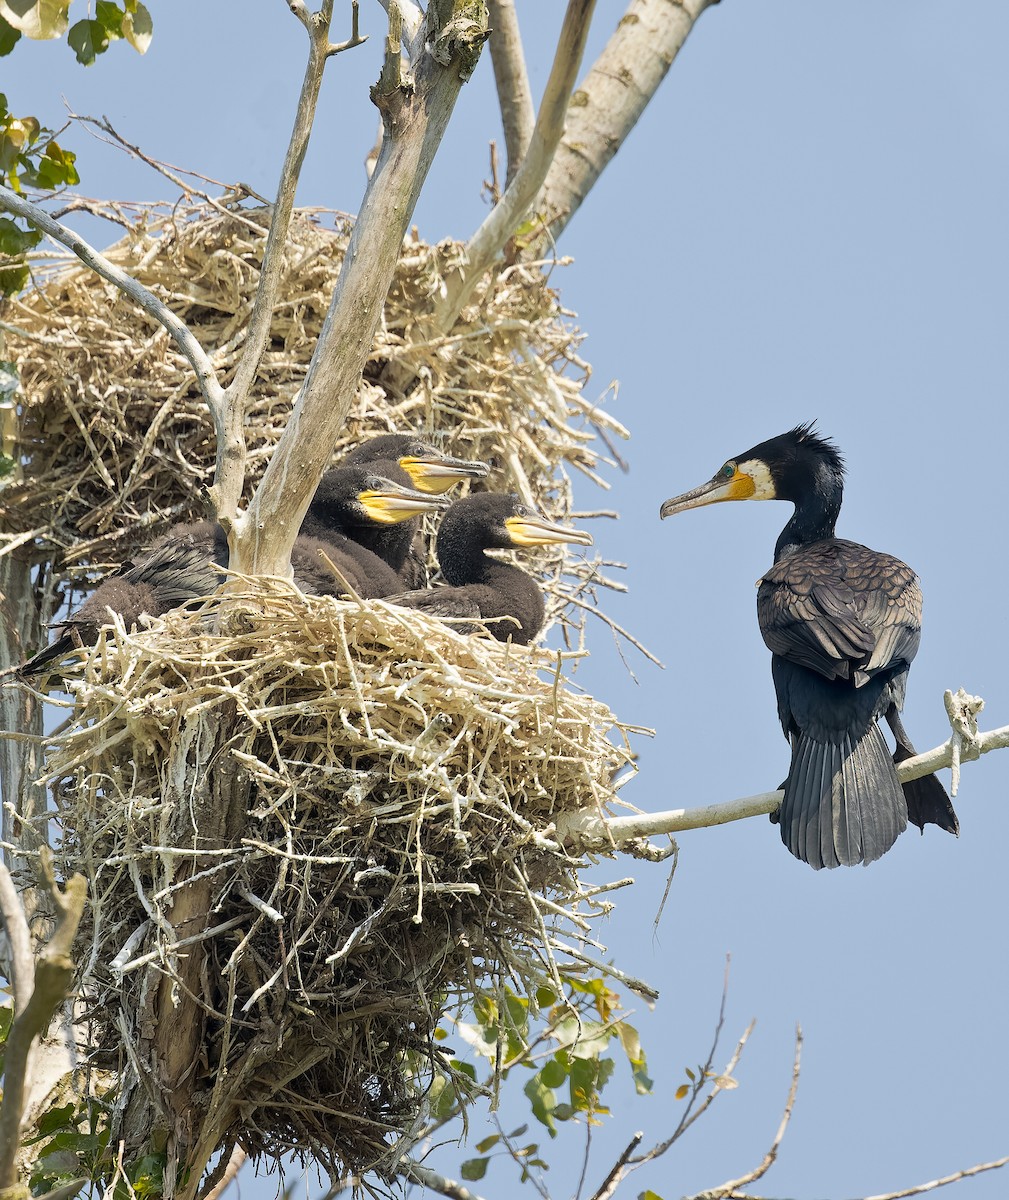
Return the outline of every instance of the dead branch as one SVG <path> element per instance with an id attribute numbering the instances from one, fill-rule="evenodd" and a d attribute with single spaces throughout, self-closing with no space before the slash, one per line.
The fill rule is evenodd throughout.
<path id="1" fill-rule="evenodd" d="M 535 239 L 527 252 L 532 255 L 542 252 L 544 245 L 555 242 L 635 125 L 661 83 L 701 13 L 715 0 L 632 0 L 595 64 L 577 88 L 578 104 L 571 108 L 563 141 L 559 145 L 535 202 L 536 211 L 547 215 L 543 235 Z"/>
<path id="2" fill-rule="evenodd" d="M 590 852 L 626 848 L 637 840 L 697 828 L 704 828 L 778 811 L 784 792 L 777 790 L 712 805 L 603 819 L 590 814 L 572 814 L 558 821 L 558 836 L 564 844 Z M 1009 747 L 1009 725 L 985 732 L 977 732 L 975 716 L 984 702 L 959 689 L 958 693 L 945 692 L 945 701 L 953 729 L 950 739 L 941 745 L 896 764 L 897 777 L 904 782 L 925 776 L 945 766 L 959 766 L 960 762 L 973 760 L 993 750 Z"/>
<path id="3" fill-rule="evenodd" d="M 507 157 L 506 186 L 510 185 L 527 150 L 531 140 L 536 118 L 531 95 L 522 42 L 514 0 L 487 0 L 492 33 L 489 43 L 504 134 Z"/>
<path id="4" fill-rule="evenodd" d="M 445 290 L 433 317 L 435 331 L 443 333 L 451 329 L 481 277 L 504 247 L 526 215 L 547 174 L 563 133 L 569 101 L 582 57 L 596 0 L 569 0 L 553 63 L 527 151 L 511 183 L 502 198 L 467 244 L 465 263 L 446 279 Z"/>
<path id="5" fill-rule="evenodd" d="M 40 861 L 41 882 L 48 893 L 56 915 L 56 926 L 48 942 L 37 955 L 34 965 L 34 985 L 25 1007 L 17 1006 L 6 1044 L 3 1097 L 0 1103 L 0 1189 L 13 1188 L 17 1182 L 17 1156 L 31 1053 L 35 1041 L 45 1031 L 58 1007 L 66 998 L 73 980 L 74 964 L 70 956 L 73 940 L 83 913 L 87 890 L 85 878 L 77 873 L 68 881 L 63 892 L 57 887 L 48 850 L 43 850 Z M 17 925 L 17 918 L 7 912 L 7 899 L 4 895 L 4 915 L 10 931 Z M 16 993 L 20 998 L 25 993 L 20 983 Z"/>
<path id="6" fill-rule="evenodd" d="M 403 1177 L 441 1194 L 452 1200 L 483 1200 L 478 1194 L 471 1191 L 463 1184 L 443 1176 L 428 1167 L 409 1159 L 403 1159 L 398 1170 Z"/>

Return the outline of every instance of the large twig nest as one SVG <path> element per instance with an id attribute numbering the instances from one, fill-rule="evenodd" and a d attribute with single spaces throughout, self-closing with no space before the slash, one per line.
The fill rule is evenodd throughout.
<path id="1" fill-rule="evenodd" d="M 162 327 L 88 270 L 57 259 L 36 290 L 10 303 L 6 319 L 24 332 L 9 334 L 10 351 L 18 360 L 24 395 L 19 450 L 26 462 L 21 482 L 0 492 L 0 525 L 10 536 L 39 530 L 38 558 L 57 557 L 57 567 L 120 562 L 169 522 L 205 517 L 204 489 L 212 480 L 215 450 L 212 426 L 188 364 Z M 414 429 L 427 433 L 449 452 L 492 462 L 488 488 L 516 492 L 557 520 L 571 515 L 570 467 L 598 478 L 597 431 L 624 429 L 582 395 L 590 370 L 577 355 L 581 336 L 540 267 L 518 264 L 486 279 L 450 335 L 430 340 L 423 324 L 444 276 L 463 250 L 458 243 L 407 241 L 355 406 L 336 453 L 377 432 Z M 166 213 L 153 210 L 106 254 L 164 300 L 193 330 L 227 384 L 241 352 L 265 245 L 267 211 L 179 207 Z M 324 227 L 319 214 L 301 213 L 292 221 L 270 342 L 257 375 L 246 425 L 250 450 L 248 488 L 255 486 L 283 429 L 318 338 L 347 244 L 349 221 Z M 564 555 L 547 556 L 552 619 L 570 597 L 600 582 L 597 564 L 581 565 L 566 580 Z"/>
<path id="2" fill-rule="evenodd" d="M 158 1078 L 149 1056 L 153 999 L 170 991 L 198 996 L 206 1054 L 194 1068 L 199 1122 L 226 1141 L 238 1137 L 252 1153 L 297 1149 L 340 1171 L 381 1166 L 410 1127 L 440 1056 L 434 1030 L 445 1007 L 505 980 L 531 996 L 540 982 L 555 980 L 559 930 L 568 944 L 582 936 L 569 919 L 595 912 L 578 879 L 579 864 L 555 839 L 554 822 L 562 812 L 606 812 L 615 800 L 613 776 L 631 761 L 624 731 L 605 706 L 567 686 L 558 654 L 456 633 L 443 623 L 380 603 L 369 606 L 305 596 L 280 584 L 233 597 L 214 635 L 206 614 L 177 612 L 138 633 L 101 637 L 74 689 L 80 706 L 75 727 L 56 741 L 47 766 L 62 813 L 64 858 L 89 876 L 92 904 L 84 929 L 86 995 L 100 1045 L 130 1046 L 130 1070 L 147 1084 Z M 220 799 L 191 769 L 210 726 L 225 732 L 226 760 L 213 763 L 213 775 L 244 794 L 242 826 L 208 837 Z M 205 889 L 190 943 L 178 912 L 194 886 Z M 196 980 L 185 973 L 202 947 L 208 954 Z"/>

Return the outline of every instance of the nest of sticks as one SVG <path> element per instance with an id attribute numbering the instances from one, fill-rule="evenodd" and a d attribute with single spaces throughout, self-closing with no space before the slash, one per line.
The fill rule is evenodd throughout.
<path id="1" fill-rule="evenodd" d="M 192 1140 L 209 1129 L 214 1149 L 238 1140 L 251 1154 L 310 1153 L 339 1173 L 393 1165 L 435 1073 L 452 1069 L 434 1034 L 443 1011 L 506 982 L 529 996 L 573 956 L 599 903 L 579 882 L 580 863 L 556 840 L 554 822 L 564 812 L 606 812 L 616 801 L 615 777 L 631 762 L 625 731 L 605 706 L 566 683 L 559 654 L 456 633 L 449 625 L 393 606 L 308 598 L 282 583 L 237 581 L 198 610 L 173 613 L 136 632 L 114 627 L 85 655 L 73 692 L 74 724 L 48 742 L 45 772 L 61 816 L 63 866 L 87 874 L 92 902 L 82 928 L 82 986 L 98 1064 L 134 1083 L 117 1091 L 124 1126 L 137 1093 L 156 1095 L 166 1076 L 157 1025 L 180 1003 L 197 1012 L 194 1051 L 174 1078 L 187 1091 Z M 162 329 L 90 273 L 56 260 L 35 292 L 11 302 L 4 316 L 22 379 L 18 478 L 0 491 L 3 548 L 32 552 L 42 581 L 68 577 L 84 587 L 103 564 L 119 562 L 170 523 L 202 516 L 201 493 L 213 474 L 213 431 L 188 367 Z M 492 462 L 491 489 L 516 492 L 557 521 L 572 517 L 571 467 L 596 478 L 611 433 L 626 434 L 582 395 L 590 371 L 577 355 L 581 337 L 538 264 L 509 266 L 481 287 L 449 337 L 428 338 L 423 317 L 461 247 L 408 242 L 340 450 L 378 432 L 417 430 L 451 453 Z M 266 240 L 262 211 L 150 210 L 109 253 L 191 325 L 227 383 L 237 361 Z M 277 314 L 248 415 L 251 488 L 283 430 L 321 328 L 349 235 L 346 221 L 302 212 L 291 225 Z M 592 610 L 602 563 L 568 559 L 561 549 L 539 556 L 551 620 Z"/>
<path id="2" fill-rule="evenodd" d="M 120 563 L 171 523 L 204 518 L 204 490 L 213 478 L 215 449 L 212 425 L 190 368 L 164 329 L 113 288 L 63 256 L 40 263 L 37 290 L 9 301 L 4 316 L 10 354 L 18 363 L 23 391 L 15 456 L 25 464 L 18 480 L 0 491 L 0 524 L 8 544 L 31 542 L 35 558 L 86 588 L 97 569 Z M 373 349 L 337 454 L 376 433 L 415 430 L 450 453 L 488 461 L 495 468 L 486 486 L 497 491 L 513 491 L 557 521 L 572 515 L 571 468 L 603 483 L 597 471 L 608 452 L 610 435 L 627 436 L 621 425 L 582 394 L 591 371 L 577 354 L 582 337 L 539 264 L 517 264 L 485 279 L 450 335 L 431 339 L 423 324 L 444 277 L 463 252 L 459 242 L 431 245 L 415 240 L 406 242 Z M 178 205 L 167 211 L 147 206 L 106 256 L 159 296 L 190 327 L 211 357 L 224 385 L 233 377 L 254 299 L 266 238 L 268 210 Z M 250 398 L 248 488 L 251 493 L 283 431 L 318 338 L 349 238 L 349 219 L 307 210 L 292 220 L 271 336 Z M 542 557 L 551 621 L 573 600 L 576 615 L 594 607 L 592 591 L 600 582 L 599 563 L 575 564 L 558 551 Z"/>
<path id="3" fill-rule="evenodd" d="M 563 812 L 606 812 L 615 800 L 613 777 L 632 761 L 624 730 L 604 705 L 565 685 L 560 654 L 456 633 L 445 623 L 380 602 L 361 604 L 304 596 L 279 582 L 191 612 L 177 611 L 140 632 L 102 635 L 73 687 L 82 718 L 51 745 L 47 771 L 63 818 L 65 865 L 89 876 L 92 901 L 82 929 L 85 991 L 98 1046 L 128 1047 L 135 1074 L 155 1081 L 159 1067 L 150 1059 L 155 997 L 188 995 L 200 1012 L 199 1056 L 186 1083 L 203 1125 L 254 1154 L 313 1153 L 335 1173 L 393 1166 L 435 1072 L 452 1072 L 434 1032 L 445 1010 L 506 982 L 527 996 L 543 983 L 559 989 L 558 962 L 571 965 L 588 919 L 603 907 L 579 882 L 579 863 L 555 838 L 554 823 Z M 231 796 L 192 788 L 192 760 L 209 726 L 224 730 L 227 762 L 216 762 L 214 775 L 230 780 Z M 241 815 L 238 827 L 214 829 L 229 803 Z M 191 928 L 180 917 L 180 903 L 196 909 Z"/>

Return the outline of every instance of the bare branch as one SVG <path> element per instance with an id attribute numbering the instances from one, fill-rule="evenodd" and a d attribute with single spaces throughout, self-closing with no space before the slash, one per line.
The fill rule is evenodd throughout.
<path id="1" fill-rule="evenodd" d="M 546 176 L 562 135 L 570 96 L 581 61 L 596 0 L 569 0 L 552 67 L 527 152 L 502 198 L 467 244 L 466 263 L 446 279 L 443 296 L 434 314 L 435 332 L 444 332 L 451 328 L 476 284 L 511 237 L 527 213 Z"/>
<path id="2" fill-rule="evenodd" d="M 236 1146 L 229 1157 L 226 1167 L 220 1177 L 201 1200 L 218 1200 L 230 1183 L 236 1179 L 241 1168 L 247 1158 L 246 1152 L 241 1146 Z"/>
<path id="3" fill-rule="evenodd" d="M 739 1178 L 728 1182 L 701 1194 L 704 1200 L 722 1200 L 739 1195 L 740 1191 L 744 1186 L 761 1178 L 770 1168 L 776 1160 L 779 1147 L 789 1124 L 794 1106 L 801 1069 L 801 1059 L 802 1035 L 801 1028 L 797 1027 L 792 1077 L 787 1100 L 780 1124 L 770 1148 L 758 1167 Z M 701 1200 L 701 1196 L 694 1199 Z"/>
<path id="4" fill-rule="evenodd" d="M 289 9 L 310 33 L 311 31 L 311 22 L 312 18 L 311 13 L 304 1 L 305 0 L 285 0 Z"/>
<path id="5" fill-rule="evenodd" d="M 903 1200 L 907 1197 L 921 1195 L 956 1182 L 962 1179 L 970 1177 L 992 1170 L 999 1169 L 1009 1164 L 1009 1155 L 1002 1158 L 958 1171 L 952 1174 L 908 1189 L 866 1197 L 865 1200 Z"/>
<path id="6" fill-rule="evenodd" d="M 210 360 L 190 330 L 150 291 L 108 260 L 73 231 L 52 218 L 42 209 L 0 184 L 0 208 L 24 219 L 75 254 L 82 262 L 120 290 L 169 333 L 194 371 L 201 391 L 211 412 L 219 440 L 223 432 L 224 394 Z"/>
<path id="7" fill-rule="evenodd" d="M 368 40 L 368 35 L 360 35 L 359 28 L 359 0 L 352 0 L 352 28 L 350 38 L 340 43 L 329 43 L 326 50 L 327 58 L 362 44 Z"/>
<path id="8" fill-rule="evenodd" d="M 609 1200 L 624 1177 L 625 1169 L 631 1157 L 643 1138 L 643 1132 L 636 1132 L 630 1141 L 614 1164 L 600 1188 L 593 1195 L 592 1200 Z"/>
<path id="9" fill-rule="evenodd" d="M 45 1031 L 58 1007 L 64 1000 L 73 981 L 74 967 L 70 952 L 86 899 L 86 881 L 81 874 L 74 875 L 61 893 L 55 881 L 49 851 L 44 849 L 41 856 L 42 882 L 48 892 L 57 916 L 56 926 L 48 943 L 40 952 L 34 965 L 34 986 L 27 1004 L 16 1011 L 8 1036 L 5 1053 L 3 1098 L 0 1104 L 0 1190 L 13 1187 L 17 1182 L 16 1156 L 18 1152 L 30 1055 L 35 1039 Z"/>
<path id="10" fill-rule="evenodd" d="M 402 1159 L 398 1171 L 406 1178 L 453 1200 L 483 1200 L 478 1194 L 471 1191 L 463 1184 L 443 1176 L 429 1168 L 410 1159 Z"/>
<path id="11" fill-rule="evenodd" d="M 10 943 L 14 978 L 14 1001 L 16 1013 L 24 1010 L 30 1001 L 33 989 L 34 961 L 31 949 L 30 933 L 22 904 L 7 866 L 0 861 L 0 906 L 8 939 Z"/>
<path id="12" fill-rule="evenodd" d="M 548 215 L 543 237 L 536 239 L 528 252 L 533 256 L 542 251 L 544 243 L 555 241 L 627 137 L 658 88 L 701 13 L 715 0 L 632 0 L 618 26 L 576 93 L 579 102 L 571 108 L 564 138 L 557 150 L 536 202 L 537 211 Z"/>
<path id="13" fill-rule="evenodd" d="M 255 298 L 242 353 L 234 378 L 226 390 L 223 436 L 219 430 L 215 476 L 210 492 L 219 521 L 229 530 L 235 521 L 244 485 L 246 450 L 244 427 L 248 394 L 257 371 L 270 333 L 298 180 L 312 130 L 328 52 L 331 3 L 305 25 L 309 35 L 309 53 L 291 136 L 285 155 L 275 200 Z"/>
<path id="14" fill-rule="evenodd" d="M 466 14 L 475 11 L 462 0 L 452 0 L 449 19 L 430 28 L 412 79 L 403 77 L 398 37 L 388 46 L 384 69 L 372 95 L 385 120 L 385 134 L 376 167 L 368 186 L 317 346 L 298 400 L 246 515 L 239 521 L 234 569 L 249 574 L 283 574 L 287 567 L 291 545 L 355 395 L 418 196 L 462 85 L 473 69 L 486 34 L 486 26 Z M 390 25 L 395 27 L 398 7 L 391 6 Z"/>
<path id="15" fill-rule="evenodd" d="M 487 0 L 492 33 L 489 43 L 503 127 L 507 157 L 506 185 L 511 183 L 531 141 L 536 117 L 531 94 L 514 0 Z"/>
<path id="16" fill-rule="evenodd" d="M 398 14 L 399 19 L 406 34 L 407 48 L 408 54 L 413 57 L 414 49 L 413 45 L 417 40 L 423 26 L 424 14 L 420 6 L 412 0 L 378 0 L 392 21 L 394 12 Z"/>
<path id="17" fill-rule="evenodd" d="M 581 850 L 619 849 L 639 839 L 691 829 L 713 826 L 778 811 L 784 792 L 777 790 L 713 805 L 606 819 L 584 813 L 558 819 L 558 838 L 565 843 Z M 972 760 L 989 751 L 1009 747 L 1009 725 L 978 734 L 967 743 L 958 731 L 946 743 L 896 764 L 896 772 L 902 783 L 925 776 L 953 763 L 955 754 L 963 761 Z"/>

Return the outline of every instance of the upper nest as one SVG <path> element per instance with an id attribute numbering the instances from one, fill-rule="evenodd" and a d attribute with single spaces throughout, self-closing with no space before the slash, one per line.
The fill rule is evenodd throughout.
<path id="1" fill-rule="evenodd" d="M 57 547 L 66 563 L 117 562 L 152 535 L 151 524 L 204 517 L 203 490 L 212 480 L 215 452 L 212 426 L 189 365 L 163 328 L 91 271 L 62 262 L 30 293 L 9 303 L 9 346 L 20 367 L 23 395 L 19 449 L 26 463 L 21 481 L 0 493 L 0 523 L 9 534 L 37 531 Z M 444 277 L 463 251 L 459 243 L 407 241 L 339 451 L 377 432 L 416 430 L 430 434 L 446 451 L 492 462 L 495 469 L 488 487 L 517 493 L 558 520 L 570 515 L 569 466 L 594 475 L 599 458 L 594 433 L 605 426 L 623 436 L 621 427 L 581 395 L 590 371 L 577 355 L 580 338 L 539 265 L 511 265 L 482 283 L 450 335 L 430 340 L 423 325 Z M 232 378 L 244 341 L 265 245 L 267 210 L 182 208 L 150 213 L 105 255 L 160 297 L 187 324 L 210 355 L 225 384 Z M 290 225 L 271 337 L 253 388 L 247 420 L 250 490 L 258 480 L 283 429 L 317 341 L 347 245 L 349 221 L 325 228 L 314 213 L 298 213 Z"/>
<path id="2" fill-rule="evenodd" d="M 445 1006 L 506 980 L 526 994 L 558 977 L 553 955 L 569 963 L 578 922 L 596 910 L 577 878 L 579 865 L 554 836 L 558 815 L 586 809 L 603 814 L 614 801 L 614 775 L 632 761 L 623 729 L 604 705 L 566 686 L 558 654 L 456 633 L 443 623 L 377 602 L 365 605 L 308 597 L 278 583 L 232 599 L 216 635 L 202 613 L 175 612 L 144 631 L 100 639 L 75 687 L 80 720 L 55 743 L 47 768 L 62 813 L 65 867 L 85 871 L 92 900 L 84 925 L 86 994 L 93 1020 L 128 1046 L 134 1067 L 162 1079 L 149 1060 L 153 1017 L 170 994 L 196 996 L 203 1025 L 194 1038 L 200 1057 L 185 1072 L 202 1123 L 256 1151 L 311 1150 L 336 1171 L 355 1171 L 389 1162 L 396 1136 L 408 1132 L 440 1055 L 434 1032 Z M 207 729 L 215 729 L 227 760 L 193 772 Z"/>

